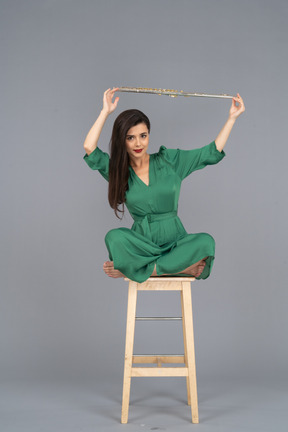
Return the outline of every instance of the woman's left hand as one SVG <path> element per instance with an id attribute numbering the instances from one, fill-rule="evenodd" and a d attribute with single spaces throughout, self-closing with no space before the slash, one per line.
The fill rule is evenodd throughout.
<path id="1" fill-rule="evenodd" d="M 242 98 L 238 92 L 237 95 L 238 96 L 233 97 L 231 107 L 229 111 L 229 118 L 232 119 L 236 120 L 245 110 L 245 106 Z M 236 106 L 236 102 L 238 102 L 238 106 Z"/>

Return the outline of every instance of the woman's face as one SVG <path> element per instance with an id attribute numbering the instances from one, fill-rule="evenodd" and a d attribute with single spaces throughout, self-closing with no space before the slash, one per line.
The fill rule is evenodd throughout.
<path id="1" fill-rule="evenodd" d="M 149 134 L 148 129 L 145 123 L 141 123 L 137 125 L 130 128 L 127 133 L 126 138 L 126 149 L 130 157 L 135 160 L 141 158 L 147 152 L 149 141 Z"/>

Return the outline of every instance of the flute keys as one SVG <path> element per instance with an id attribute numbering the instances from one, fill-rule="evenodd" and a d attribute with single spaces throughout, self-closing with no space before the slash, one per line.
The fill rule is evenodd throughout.
<path id="1" fill-rule="evenodd" d="M 146 93 L 162 95 L 167 95 L 173 98 L 180 96 L 190 97 L 191 96 L 219 98 L 233 98 L 233 96 L 226 94 L 214 94 L 198 93 L 194 93 L 179 91 L 171 89 L 163 89 L 136 87 L 119 87 L 119 91 L 129 92 L 140 93 Z"/>

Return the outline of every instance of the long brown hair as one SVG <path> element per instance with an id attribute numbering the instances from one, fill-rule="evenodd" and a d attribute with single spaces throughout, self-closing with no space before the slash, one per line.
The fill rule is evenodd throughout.
<path id="1" fill-rule="evenodd" d="M 147 116 L 142 112 L 136 109 L 129 109 L 119 114 L 114 123 L 110 143 L 109 181 L 108 198 L 110 206 L 114 209 L 116 216 L 121 219 L 117 213 L 122 213 L 123 218 L 124 210 L 125 194 L 128 189 L 129 167 L 129 157 L 126 148 L 126 135 L 130 128 L 144 122 L 150 134 L 150 122 Z"/>

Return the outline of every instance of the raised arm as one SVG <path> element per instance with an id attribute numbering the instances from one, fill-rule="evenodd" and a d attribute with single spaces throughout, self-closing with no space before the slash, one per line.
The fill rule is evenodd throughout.
<path id="1" fill-rule="evenodd" d="M 229 116 L 226 122 L 215 140 L 216 148 L 217 146 L 218 151 L 222 151 L 225 145 L 236 120 L 245 110 L 244 102 L 239 93 L 237 93 L 237 96 L 232 98 L 232 104 L 229 112 Z M 238 106 L 236 106 L 236 101 L 238 104 Z"/>
<path id="2" fill-rule="evenodd" d="M 104 93 L 103 98 L 103 107 L 97 119 L 92 127 L 88 133 L 84 142 L 84 148 L 87 154 L 88 155 L 96 149 L 101 132 L 107 118 L 116 108 L 119 100 L 119 96 L 115 98 L 114 102 L 112 102 L 113 97 L 115 92 L 119 88 L 113 88 L 112 91 L 109 87 Z"/>

